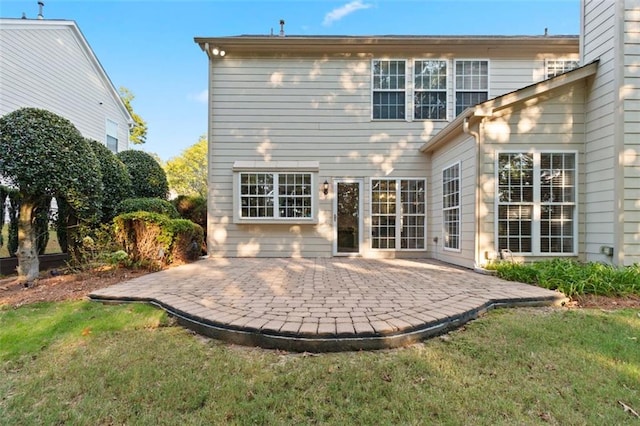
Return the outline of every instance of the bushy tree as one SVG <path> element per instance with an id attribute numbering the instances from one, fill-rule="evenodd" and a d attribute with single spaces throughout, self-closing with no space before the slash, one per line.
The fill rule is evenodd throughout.
<path id="1" fill-rule="evenodd" d="M 206 198 L 208 185 L 207 178 L 207 153 L 208 151 L 207 140 L 205 136 L 201 136 L 198 142 L 184 150 L 181 155 L 168 160 L 165 166 L 167 176 L 170 189 L 181 195 L 200 196 Z"/>
<path id="2" fill-rule="evenodd" d="M 120 152 L 116 155 L 125 165 L 128 171 L 132 185 L 133 198 L 158 198 L 167 199 L 168 187 L 167 178 L 165 172 L 158 162 L 149 154 L 145 152 L 137 150 L 129 150 Z"/>
<path id="3" fill-rule="evenodd" d="M 120 160 L 103 144 L 94 140 L 87 140 L 93 151 L 99 163 L 101 172 L 103 188 L 103 195 L 100 222 L 105 223 L 110 222 L 117 214 L 115 210 L 117 205 L 123 200 L 130 198 L 132 195 L 132 186 L 128 171 L 124 163 Z"/>
<path id="4" fill-rule="evenodd" d="M 135 97 L 135 94 L 125 87 L 119 87 L 119 93 L 121 98 L 132 118 L 134 122 L 131 130 L 130 131 L 129 139 L 132 144 L 143 144 L 146 142 L 147 130 L 147 124 L 145 120 L 133 110 L 133 108 L 131 104 Z"/>
<path id="5" fill-rule="evenodd" d="M 8 182 L 8 186 L 16 189 L 21 196 L 19 218 L 19 237 L 17 255 L 19 264 L 18 269 L 19 280 L 28 283 L 37 278 L 39 267 L 37 253 L 34 210 L 41 205 L 46 197 L 64 198 L 79 218 L 86 220 L 95 219 L 99 211 L 102 194 L 102 186 L 99 165 L 88 143 L 70 121 L 46 110 L 31 108 L 22 108 L 0 117 L 0 175 Z"/>

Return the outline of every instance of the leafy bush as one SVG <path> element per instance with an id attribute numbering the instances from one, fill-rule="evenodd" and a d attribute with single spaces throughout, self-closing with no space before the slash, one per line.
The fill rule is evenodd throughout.
<path id="1" fill-rule="evenodd" d="M 127 167 L 103 144 L 94 140 L 87 139 L 88 142 L 98 161 L 102 177 L 103 192 L 100 222 L 105 223 L 111 222 L 116 213 L 116 207 L 121 201 L 132 197 L 132 186 Z"/>
<path id="2" fill-rule="evenodd" d="M 181 217 L 189 220 L 201 226 L 205 231 L 206 236 L 207 214 L 207 199 L 201 196 L 195 196 L 181 195 L 171 201 L 171 202 L 175 207 Z"/>
<path id="3" fill-rule="evenodd" d="M 184 219 L 171 219 L 162 214 L 139 211 L 116 216 L 114 220 L 116 237 L 122 243 L 127 253 L 134 262 L 143 263 L 160 268 L 166 265 L 191 261 L 198 258 L 203 241 L 203 230 L 199 225 Z"/>
<path id="4" fill-rule="evenodd" d="M 180 215 L 172 203 L 163 199 L 155 198 L 132 198 L 121 201 L 115 208 L 116 214 L 131 213 L 139 211 L 162 214 L 174 219 L 180 218 Z"/>
<path id="5" fill-rule="evenodd" d="M 132 185 L 133 196 L 139 198 L 157 198 L 166 199 L 168 194 L 168 184 L 165 171 L 151 155 L 145 152 L 136 150 L 126 150 L 115 155 L 125 164 L 128 171 Z"/>
<path id="6" fill-rule="evenodd" d="M 640 264 L 627 267 L 618 267 L 595 262 L 585 263 L 564 259 L 549 260 L 526 264 L 507 262 L 499 262 L 496 267 L 498 276 L 504 279 L 528 283 L 553 290 L 557 289 L 569 297 L 587 294 L 610 296 L 640 295 Z"/>
<path id="7" fill-rule="evenodd" d="M 73 256 L 70 257 L 69 265 L 70 269 L 77 272 L 93 270 L 106 264 L 112 265 L 119 264 L 126 264 L 127 255 L 122 256 L 122 247 L 118 243 L 115 237 L 113 225 L 105 224 L 95 227 L 90 227 L 80 223 L 69 236 L 73 240 L 69 242 L 74 247 Z"/>

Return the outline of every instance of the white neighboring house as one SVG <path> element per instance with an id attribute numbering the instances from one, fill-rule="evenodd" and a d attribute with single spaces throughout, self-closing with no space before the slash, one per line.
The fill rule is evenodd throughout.
<path id="1" fill-rule="evenodd" d="M 47 110 L 70 120 L 83 136 L 103 143 L 114 153 L 128 149 L 130 125 L 134 122 L 112 82 L 75 22 L 66 20 L 24 19 L 0 18 L 0 117 L 22 107 L 34 107 Z M 52 207 L 56 208 L 55 201 Z"/>
<path id="2" fill-rule="evenodd" d="M 128 149 L 129 129 L 133 121 L 113 84 L 75 22 L 67 20 L 21 19 L 0 18 L 0 116 L 23 107 L 34 107 L 48 110 L 70 120 L 84 137 L 103 142 L 113 153 Z"/>

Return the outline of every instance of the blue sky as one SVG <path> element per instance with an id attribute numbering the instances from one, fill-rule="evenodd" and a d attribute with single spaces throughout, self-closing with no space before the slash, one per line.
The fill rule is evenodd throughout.
<path id="1" fill-rule="evenodd" d="M 134 110 L 147 121 L 149 129 L 147 143 L 141 148 L 157 154 L 166 161 L 197 141 L 207 128 L 206 90 L 207 86 L 207 57 L 193 41 L 193 37 L 226 36 L 245 34 L 269 34 L 271 30 L 278 33 L 280 18 L 286 21 L 285 32 L 290 35 L 381 35 L 385 34 L 442 35 L 542 35 L 547 27 L 550 35 L 579 34 L 579 0 L 347 0 L 249 1 L 195 0 L 94 1 L 44 0 L 44 19 L 62 19 L 75 20 L 116 87 L 125 86 L 135 94 Z M 19 18 L 24 11 L 28 18 L 36 18 L 38 11 L 37 0 L 1 0 L 0 17 Z"/>

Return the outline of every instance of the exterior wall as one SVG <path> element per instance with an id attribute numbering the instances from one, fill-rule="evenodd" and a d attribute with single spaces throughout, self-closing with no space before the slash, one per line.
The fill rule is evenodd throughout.
<path id="1" fill-rule="evenodd" d="M 328 55 L 322 58 L 284 55 L 243 57 L 228 49 L 225 58 L 214 57 L 210 60 L 209 169 L 209 203 L 208 246 L 212 256 L 296 256 L 311 257 L 332 255 L 333 227 L 332 192 L 326 198 L 321 192 L 321 184 L 316 189 L 319 207 L 317 224 L 236 224 L 233 220 L 233 164 L 237 161 L 318 161 L 320 166 L 317 184 L 337 178 L 362 178 L 364 182 L 364 233 L 363 256 L 433 256 L 432 232 L 442 233 L 428 216 L 426 244 L 429 250 L 412 252 L 391 252 L 370 250 L 371 221 L 370 208 L 371 177 L 427 178 L 427 189 L 442 185 L 428 180 L 442 171 L 438 168 L 431 169 L 427 157 L 419 152 L 420 146 L 447 125 L 448 121 L 371 121 L 371 61 L 374 57 L 411 60 L 414 56 L 395 52 L 391 55 Z M 499 52 L 490 58 L 487 53 L 461 50 L 456 59 L 490 59 L 490 97 L 497 96 L 544 79 L 546 55 L 538 52 Z M 453 119 L 453 55 L 449 54 L 448 82 L 449 117 Z M 452 262 L 471 266 L 466 249 L 458 255 L 447 253 Z M 468 233 L 472 214 L 465 210 L 463 215 L 464 230 Z M 464 170 L 466 190 L 470 188 L 470 170 Z M 567 53 L 555 57 L 574 57 L 578 54 L 567 47 Z M 468 244 L 470 237 L 465 233 L 464 243 Z M 427 201 L 435 199 L 427 193 Z"/>
<path id="2" fill-rule="evenodd" d="M 430 192 L 429 197 L 430 202 L 429 211 L 429 237 L 428 244 L 433 247 L 432 256 L 437 259 L 450 263 L 470 268 L 475 267 L 476 227 L 478 216 L 476 210 L 477 174 L 477 155 L 475 138 L 470 135 L 464 134 L 441 149 L 434 152 L 431 157 L 432 168 L 428 187 Z M 458 162 L 460 166 L 460 250 L 456 251 L 443 248 L 444 238 L 442 173 L 444 169 Z M 433 241 L 434 236 L 440 240 L 436 246 Z"/>
<path id="3" fill-rule="evenodd" d="M 534 98 L 501 111 L 497 117 L 487 118 L 481 123 L 480 174 L 478 187 L 480 231 L 478 237 L 479 260 L 498 257 L 495 235 L 497 231 L 496 206 L 496 161 L 498 153 L 504 151 L 520 151 L 524 152 L 560 150 L 565 151 L 576 151 L 578 155 L 577 200 L 578 242 L 577 251 L 579 255 L 584 252 L 585 242 L 585 206 L 591 195 L 584 192 L 586 157 L 584 147 L 584 100 L 587 92 L 586 83 L 582 82 L 549 92 L 544 97 Z M 527 262 L 536 258 L 527 256 Z"/>
<path id="4" fill-rule="evenodd" d="M 618 2 L 593 0 L 582 0 L 582 62 L 587 63 L 599 58 L 598 71 L 588 94 L 586 104 L 585 173 L 585 191 L 588 195 L 585 204 L 585 222 L 586 227 L 585 244 L 586 260 L 590 261 L 619 262 L 618 255 L 622 255 L 618 241 L 619 227 L 622 220 L 616 195 L 623 187 L 617 157 L 620 150 L 619 142 L 616 138 L 616 94 L 618 59 L 616 55 L 616 11 Z M 601 246 L 610 246 L 615 248 L 615 253 L 613 258 L 601 254 Z"/>
<path id="5" fill-rule="evenodd" d="M 624 13 L 623 36 L 624 45 L 623 49 L 624 55 L 622 59 L 624 66 L 620 68 L 623 72 L 622 86 L 619 90 L 619 95 L 623 105 L 623 135 L 624 147 L 623 156 L 624 178 L 624 227 L 623 232 L 624 264 L 629 265 L 640 262 L 640 102 L 640 0 L 626 0 Z"/>
<path id="6" fill-rule="evenodd" d="M 92 58 L 92 54 L 82 41 L 82 35 L 71 21 L 24 20 L 2 19 L 0 28 L 0 116 L 23 107 L 35 107 L 49 110 L 70 120 L 84 136 L 106 144 L 106 120 L 110 119 L 118 124 L 118 151 L 128 149 L 128 117 L 118 99 L 115 98 L 107 78 Z"/>

